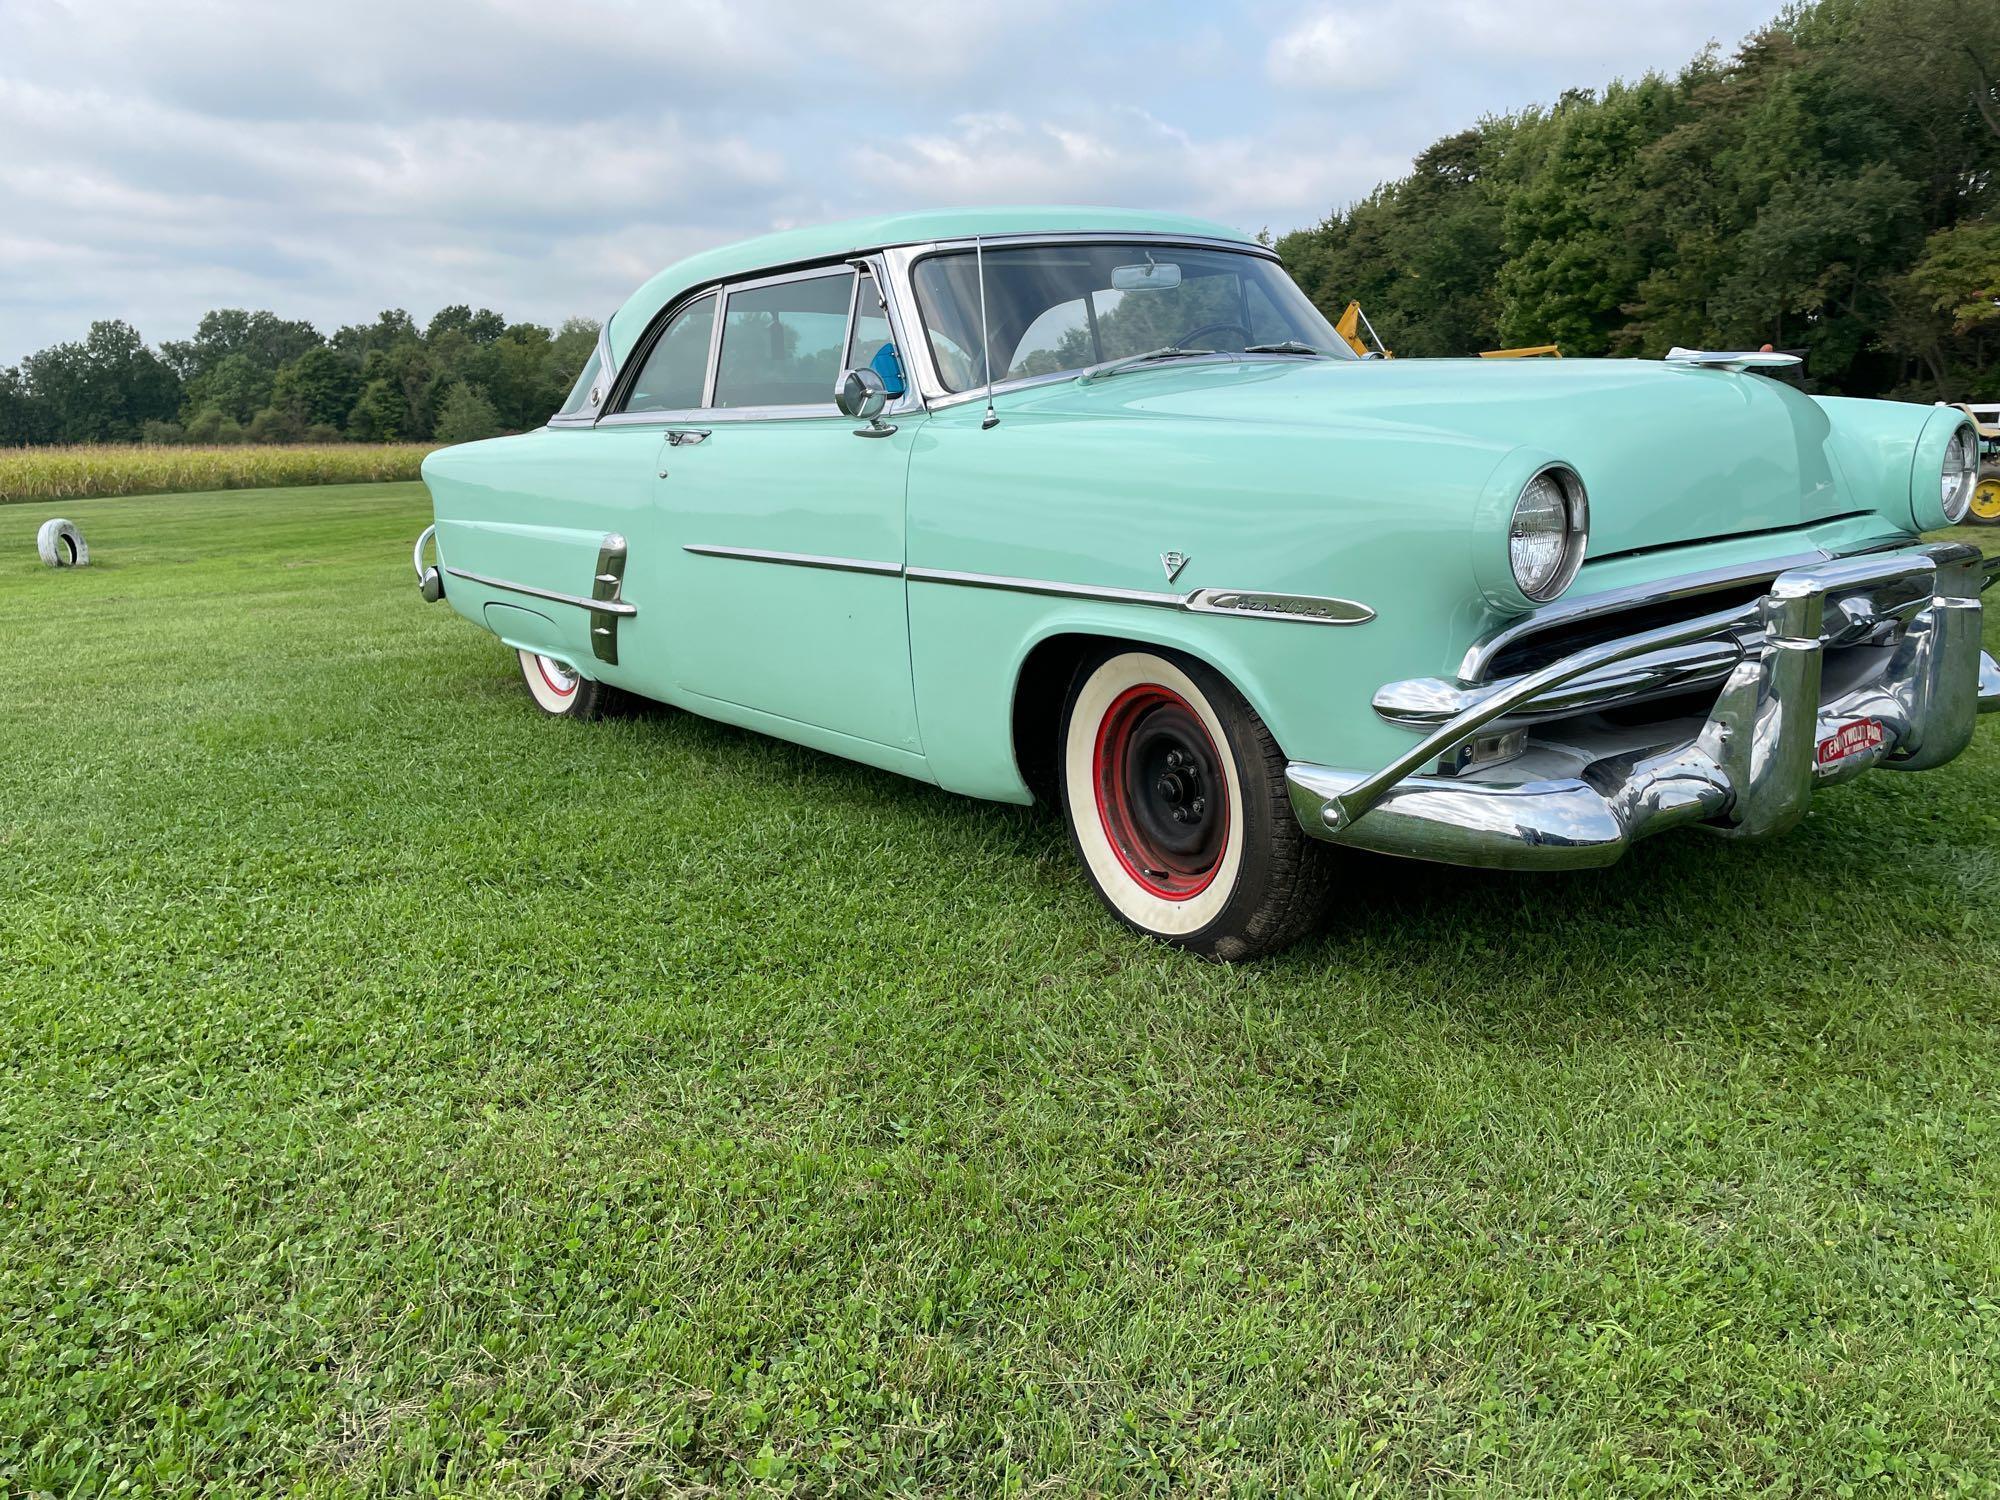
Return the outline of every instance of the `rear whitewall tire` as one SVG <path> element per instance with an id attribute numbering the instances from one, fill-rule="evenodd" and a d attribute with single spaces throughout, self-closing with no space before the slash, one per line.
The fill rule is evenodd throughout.
<path id="1" fill-rule="evenodd" d="M 618 690 L 584 677 L 562 661 L 522 649 L 517 655 L 525 684 L 535 704 L 548 715 L 588 720 L 601 717 L 617 709 L 623 697 Z"/>
<path id="2" fill-rule="evenodd" d="M 1226 961 L 1274 953 L 1313 929 L 1326 909 L 1330 863 L 1292 813 L 1284 780 L 1285 757 L 1254 710 L 1225 679 L 1198 660 L 1158 649 L 1111 646 L 1081 662 L 1062 716 L 1058 749 L 1059 801 L 1085 872 L 1112 913 L 1141 933 Z M 1226 827 L 1206 837 L 1168 819 L 1199 806 L 1204 818 L 1215 814 L 1218 790 Z M 1178 745 L 1193 783 L 1164 790 L 1183 773 L 1162 770 L 1159 745 Z M 1134 805 L 1148 795 L 1165 799 L 1148 808 Z M 1119 722 L 1137 712 L 1138 725 Z M 1149 730 L 1146 715 L 1162 720 Z"/>

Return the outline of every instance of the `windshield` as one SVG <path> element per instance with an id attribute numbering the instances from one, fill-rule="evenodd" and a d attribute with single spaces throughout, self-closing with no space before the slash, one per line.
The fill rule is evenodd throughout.
<path id="1" fill-rule="evenodd" d="M 994 381 L 1070 372 L 1158 351 L 1316 353 L 1353 359 L 1352 351 L 1276 263 L 1256 254 L 1155 244 L 1098 242 L 989 249 L 984 252 L 986 309 Z M 957 393 L 982 385 L 987 377 L 979 348 L 980 308 L 978 257 L 967 250 L 940 253 L 918 261 L 912 276 L 935 364 L 946 388 Z"/>

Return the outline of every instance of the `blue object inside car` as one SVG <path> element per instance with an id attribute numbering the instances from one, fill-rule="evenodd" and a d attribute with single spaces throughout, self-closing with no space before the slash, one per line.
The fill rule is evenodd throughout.
<path id="1" fill-rule="evenodd" d="M 870 366 L 882 379 L 886 394 L 892 398 L 902 395 L 907 388 L 899 356 L 893 343 L 884 343 L 870 362 Z"/>

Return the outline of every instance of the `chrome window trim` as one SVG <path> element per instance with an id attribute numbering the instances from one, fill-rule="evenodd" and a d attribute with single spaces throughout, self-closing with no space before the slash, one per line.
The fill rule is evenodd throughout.
<path id="1" fill-rule="evenodd" d="M 1375 618 L 1376 612 L 1365 604 L 1335 597 L 1209 587 L 1178 593 L 1081 584 L 924 567 L 905 568 L 906 579 L 913 581 L 1170 609 L 1186 613 L 1213 614 L 1330 626 L 1360 625 Z"/>
<path id="2" fill-rule="evenodd" d="M 968 391 L 951 391 L 938 375 L 912 277 L 916 264 L 936 254 L 974 249 L 976 239 L 988 247 L 1016 248 L 1043 245 L 1144 242 L 1163 246 L 1248 253 L 1283 266 L 1275 250 L 1257 242 L 1153 232 L 1090 231 L 1086 232 L 1045 232 L 983 237 L 968 236 L 888 247 L 881 252 L 895 276 L 894 293 L 907 299 L 911 324 L 922 336 L 898 346 L 916 352 L 905 360 L 906 377 L 914 376 L 913 384 L 921 386 L 925 407 L 935 411 L 987 398 L 985 382 Z M 991 388 L 994 394 L 1075 381 L 1083 369 L 995 381 Z M 1297 356 L 1237 354 L 1229 356 L 1237 360 L 1280 362 Z"/>
<path id="3" fill-rule="evenodd" d="M 609 338 L 610 316 L 601 322 L 594 353 L 599 362 L 600 377 L 607 395 L 595 406 L 576 413 L 565 414 L 560 411 L 547 420 L 546 426 L 568 428 L 589 428 L 602 418 L 616 391 L 619 376 L 622 372 L 613 359 Z"/>
<path id="4" fill-rule="evenodd" d="M 987 244 L 1014 247 L 1040 244 L 1141 242 L 1252 254 L 1282 264 L 1275 250 L 1255 241 L 1156 231 L 1040 231 L 978 237 L 966 236 L 856 249 L 837 259 L 796 264 L 743 278 L 724 278 L 691 285 L 654 315 L 632 348 L 635 358 L 650 348 L 651 336 L 686 305 L 712 291 L 720 297 L 700 415 L 705 419 L 722 411 L 749 411 L 745 408 L 716 409 L 712 406 L 728 292 L 829 273 L 836 267 L 870 263 L 885 301 L 905 372 L 905 394 L 884 409 L 889 416 L 954 405 L 983 396 L 983 391 L 962 394 L 945 390 L 931 363 L 927 336 L 912 338 L 912 329 L 923 329 L 908 278 L 910 267 L 926 254 L 971 248 L 979 237 Z M 625 397 L 622 378 L 635 361 L 619 365 L 613 358 L 608 331 L 621 306 L 601 322 L 597 348 L 602 368 L 610 372 L 606 398 L 596 411 L 552 418 L 546 425 L 575 429 L 604 424 L 633 425 L 690 420 L 694 413 L 628 413 L 609 410 Z M 1075 371 L 995 384 L 996 392 L 1073 379 Z M 761 420 L 780 415 L 817 414 L 817 408 L 757 408 Z M 1241 356 L 1275 360 L 1281 356 Z"/>
<path id="5" fill-rule="evenodd" d="M 923 411 L 925 404 L 912 370 L 912 363 L 908 353 L 911 343 L 906 322 L 898 307 L 895 292 L 880 253 L 852 257 L 848 263 L 871 276 L 881 299 L 894 344 L 903 367 L 904 391 L 885 404 L 883 416 L 905 415 Z M 851 353 L 855 319 L 850 317 L 847 351 Z M 861 279 L 857 273 L 857 291 Z"/>
<path id="6" fill-rule="evenodd" d="M 719 326 L 723 311 L 722 287 L 718 284 L 704 286 L 670 304 L 660 317 L 642 333 L 627 364 L 632 372 L 632 381 L 614 381 L 606 402 L 607 407 L 617 407 L 630 399 L 630 387 L 643 373 L 648 359 L 671 324 L 705 297 L 714 295 L 717 299 L 714 323 Z M 629 412 L 622 410 L 607 410 L 596 419 L 603 424 L 636 425 L 634 420 L 673 414 L 669 412 Z M 708 362 L 703 379 L 702 396 L 706 399 L 713 381 L 716 332 L 712 325 Z"/>
<path id="7" fill-rule="evenodd" d="M 641 351 L 649 352 L 660 331 L 675 317 L 702 297 L 713 293 L 719 300 L 712 333 L 701 407 L 653 412 L 610 411 L 590 424 L 613 427 L 660 426 L 667 427 L 748 421 L 824 420 L 849 421 L 839 415 L 830 389 L 827 404 L 721 408 L 713 405 L 723 331 L 730 295 L 737 291 L 845 273 L 854 276 L 858 288 L 860 270 L 868 268 L 882 291 L 899 352 L 909 348 L 905 323 L 897 308 L 894 289 L 878 259 L 871 256 L 852 256 L 836 262 L 816 262 L 809 266 L 744 280 L 709 282 L 695 286 L 667 305 L 642 335 L 627 366 L 642 369 Z M 905 361 L 905 392 L 884 408 L 885 415 L 905 415 L 923 410 L 923 399 Z M 852 339 L 855 297 L 851 296 L 844 354 Z M 612 405 L 627 398 L 626 389 L 613 388 Z"/>
<path id="8" fill-rule="evenodd" d="M 804 269 L 728 282 L 725 286 L 711 355 L 708 384 L 704 394 L 705 411 L 713 413 L 736 411 L 802 415 L 838 415 L 831 386 L 828 390 L 825 412 L 815 403 L 722 408 L 715 405 L 727 317 L 734 298 L 739 294 L 769 287 L 846 275 L 852 283 L 858 281 L 858 273 L 850 262 L 844 259 L 833 263 L 820 263 Z M 854 291 L 851 283 L 846 326 L 841 348 L 842 359 L 852 336 Z"/>
<path id="9" fill-rule="evenodd" d="M 847 422 L 851 427 L 853 419 L 840 416 L 837 409 L 822 410 L 816 406 L 781 406 L 783 407 L 701 408 L 659 413 L 619 414 L 602 419 L 598 425 L 605 427 L 714 427 L 747 421 L 797 420 L 821 420 Z"/>
<path id="10" fill-rule="evenodd" d="M 447 567 L 446 572 L 451 576 L 473 583 L 551 602 L 567 604 L 590 611 L 622 617 L 636 615 L 638 610 L 636 605 L 618 600 L 593 599 L 481 574 L 455 567 Z"/>
<path id="11" fill-rule="evenodd" d="M 607 396 L 606 411 L 596 418 L 596 424 L 636 425 L 638 421 L 669 417 L 674 413 L 631 413 L 616 409 L 629 399 L 630 388 L 665 328 L 684 311 L 705 296 L 716 295 L 718 299 L 715 326 L 712 330 L 708 368 L 704 377 L 703 396 L 706 401 L 713 380 L 715 343 L 722 316 L 724 282 L 706 282 L 685 289 L 681 296 L 669 302 L 642 331 L 632 347 L 632 356 L 620 370 Z M 623 378 L 629 369 L 633 378 L 629 381 Z M 604 327 L 608 339 L 608 319 Z"/>
<path id="12" fill-rule="evenodd" d="M 713 288 L 717 303 L 707 360 L 707 366 L 701 392 L 701 410 L 712 408 L 724 325 L 726 318 L 729 289 L 726 283 L 717 283 Z"/>

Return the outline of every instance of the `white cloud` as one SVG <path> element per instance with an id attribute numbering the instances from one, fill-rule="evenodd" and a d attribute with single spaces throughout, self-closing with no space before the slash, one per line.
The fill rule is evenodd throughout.
<path id="1" fill-rule="evenodd" d="M 0 362 L 84 331 L 93 317 L 126 317 L 154 340 L 183 336 L 210 306 L 265 306 L 330 328 L 402 304 L 422 319 L 443 302 L 466 301 L 549 322 L 577 312 L 601 315 L 661 264 L 722 241 L 798 223 L 927 205 L 1064 201 L 1161 208 L 1282 232 L 1398 174 L 1428 141 L 1479 116 L 1647 66 L 1676 67 L 1707 38 L 1743 32 L 1776 0 L 1666 0 L 1559 7 L 1554 0 L 1339 0 L 1304 10 L 1275 0 L 1013 0 L 1003 6 L 924 0 L 880 21 L 807 0 L 370 0 L 283 6 L 252 0 L 0 0 Z"/>
<path id="2" fill-rule="evenodd" d="M 1396 3 L 1322 5 L 1308 11 L 1274 37 L 1266 53 L 1266 72 L 1273 81 L 1292 88 L 1337 93 L 1378 92 L 1427 74 L 1435 81 L 1473 67 L 1492 77 L 1515 81 L 1525 72 L 1545 85 L 1593 87 L 1650 70 L 1674 71 L 1710 40 L 1733 43 L 1767 16 L 1767 7 L 1749 7 L 1731 0 L 1666 0 L 1662 3 L 1619 3 L 1609 0 L 1400 0 Z"/>

